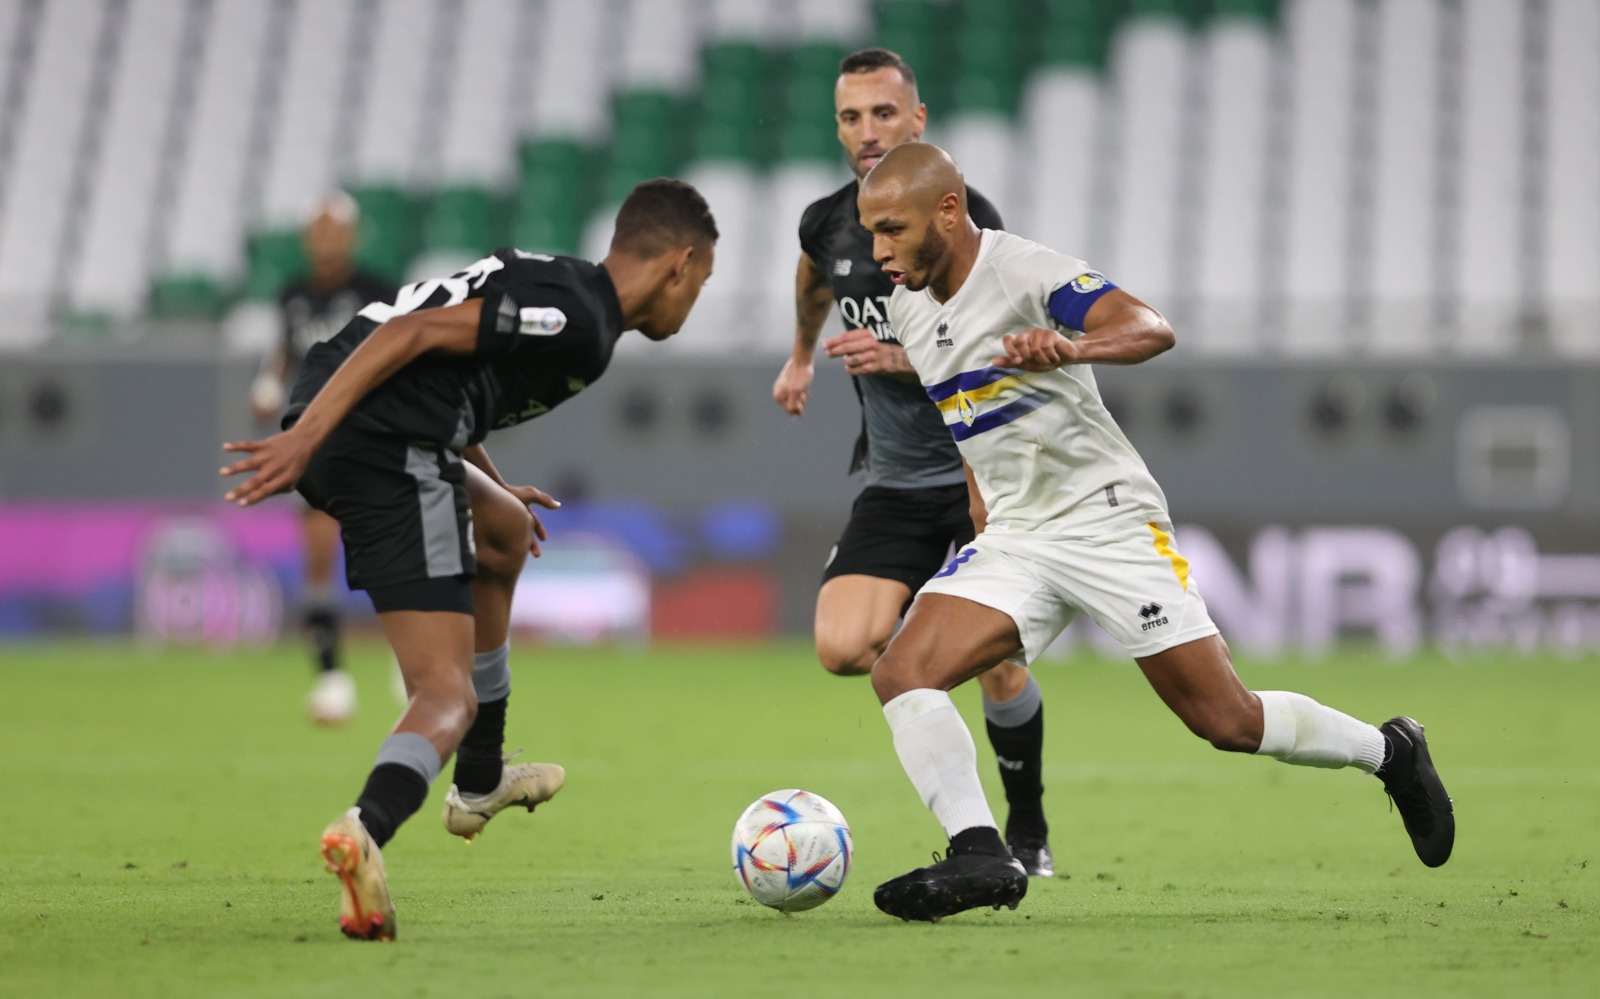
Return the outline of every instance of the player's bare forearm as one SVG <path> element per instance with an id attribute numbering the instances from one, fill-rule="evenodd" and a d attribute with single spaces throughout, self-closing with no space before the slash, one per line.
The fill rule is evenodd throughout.
<path id="1" fill-rule="evenodd" d="M 825 276 L 808 254 L 802 253 L 796 274 L 796 319 L 794 347 L 792 355 L 800 363 L 807 363 L 812 359 L 821 330 L 833 306 L 832 292 Z"/>
<path id="2" fill-rule="evenodd" d="M 1175 342 L 1173 331 L 1164 316 L 1118 289 L 1105 295 L 1093 305 L 1085 319 L 1083 334 L 1073 340 L 1056 331 L 1037 327 L 1006 335 L 1002 341 L 1004 352 L 992 361 L 995 366 L 1041 372 L 1076 363 L 1093 363 L 1127 365 L 1142 363 L 1171 348 Z"/>
<path id="3" fill-rule="evenodd" d="M 504 487 L 508 484 L 496 467 L 483 444 L 479 443 L 467 447 L 462 453 L 462 457 L 468 462 L 481 470 L 496 484 Z"/>
<path id="4" fill-rule="evenodd" d="M 1175 336 L 1169 322 L 1158 312 L 1119 288 L 1102 296 L 1090 309 L 1085 317 L 1083 335 L 1073 341 L 1080 362 L 1127 365 L 1141 363 L 1163 353 L 1175 344 Z"/>
<path id="5" fill-rule="evenodd" d="M 904 382 L 915 383 L 919 380 L 917 373 L 911 365 L 903 347 L 897 344 L 885 343 L 880 351 L 879 360 L 880 368 L 876 373 Z"/>
<path id="6" fill-rule="evenodd" d="M 796 283 L 796 321 L 794 347 L 773 386 L 773 400 L 791 416 L 802 416 L 814 375 L 813 357 L 820 331 L 832 306 L 832 293 L 825 276 L 808 255 L 802 252 L 797 270 Z"/>

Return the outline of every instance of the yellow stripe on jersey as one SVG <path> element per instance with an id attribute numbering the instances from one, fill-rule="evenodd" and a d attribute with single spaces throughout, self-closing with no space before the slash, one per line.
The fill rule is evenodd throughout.
<path id="1" fill-rule="evenodd" d="M 981 402 L 994 398 L 1006 391 L 1023 387 L 1024 382 L 1016 376 L 1006 376 L 988 384 L 974 389 L 961 391 L 936 403 L 940 411 L 947 414 L 959 409 L 961 397 L 965 397 L 971 403 Z"/>
<path id="2" fill-rule="evenodd" d="M 1189 576 L 1189 562 L 1177 552 L 1173 546 L 1171 536 L 1153 523 L 1146 523 L 1153 536 L 1155 549 L 1157 554 L 1169 560 L 1182 587 L 1186 590 Z"/>

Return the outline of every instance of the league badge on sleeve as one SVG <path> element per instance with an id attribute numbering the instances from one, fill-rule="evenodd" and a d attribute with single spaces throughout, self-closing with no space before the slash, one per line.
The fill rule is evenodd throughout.
<path id="1" fill-rule="evenodd" d="M 565 327 L 567 318 L 561 309 L 553 307 L 526 307 L 519 310 L 519 333 L 534 336 L 548 336 L 560 333 Z"/>

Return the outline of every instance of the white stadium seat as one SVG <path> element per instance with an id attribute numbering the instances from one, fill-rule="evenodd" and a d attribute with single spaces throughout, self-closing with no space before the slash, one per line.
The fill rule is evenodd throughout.
<path id="1" fill-rule="evenodd" d="M 1455 170 L 1457 178 L 1456 224 L 1451 241 L 1455 265 L 1447 280 L 1447 294 L 1455 301 L 1457 329 L 1447 332 L 1447 342 L 1454 353 L 1478 355 L 1508 351 L 1515 337 L 1523 292 L 1520 272 L 1522 175 L 1521 5 L 1498 0 L 1461 0 L 1462 33 L 1460 145 Z"/>
<path id="2" fill-rule="evenodd" d="M 1356 265 L 1365 268 L 1372 302 L 1365 342 L 1374 354 L 1420 356 L 1434 350 L 1441 340 L 1434 316 L 1437 274 L 1433 261 L 1437 236 L 1439 64 L 1440 7 L 1436 0 L 1392 0 L 1375 9 L 1379 22 L 1376 38 L 1375 156 L 1370 221 L 1372 238 L 1368 257 Z"/>
<path id="3" fill-rule="evenodd" d="M 35 41 L 35 50 L 23 108 L 15 132 L 15 149 L 9 167 L 0 218 L 0 303 L 46 301 L 56 295 L 57 265 L 69 212 L 68 201 L 80 153 L 95 71 L 97 44 L 108 6 L 103 0 L 59 0 L 44 6 Z M 29 326 L 28 330 L 16 329 L 10 336 L 46 335 L 48 331 Z"/>
<path id="4" fill-rule="evenodd" d="M 1532 290 L 1547 301 L 1555 344 L 1569 354 L 1592 357 L 1600 354 L 1600 110 L 1600 4 L 1566 0 L 1548 4 L 1545 139 L 1542 242 L 1543 286 Z"/>
<path id="5" fill-rule="evenodd" d="M 1348 256 L 1352 184 L 1353 38 L 1359 0 L 1300 0 L 1285 10 L 1292 69 L 1289 92 L 1292 110 L 1287 151 L 1286 211 L 1280 215 L 1281 274 L 1279 290 L 1287 303 L 1276 327 L 1268 331 L 1264 344 L 1291 354 L 1312 355 L 1342 354 L 1345 350 L 1348 295 L 1352 276 Z"/>
<path id="6" fill-rule="evenodd" d="M 180 166 L 174 215 L 167 230 L 166 250 L 155 263 L 168 272 L 204 274 L 221 281 L 236 277 L 242 270 L 245 228 L 242 216 L 243 186 L 250 165 L 253 113 L 270 35 L 272 6 L 251 0 L 214 0 L 196 87 L 196 103 L 185 156 Z"/>
<path id="7" fill-rule="evenodd" d="M 350 42 L 357 0 L 319 0 L 314 4 L 297 5 L 284 67 L 277 118 L 272 133 L 265 187 L 255 224 L 270 228 L 298 228 L 322 197 L 338 183 L 339 159 L 348 151 L 348 139 L 339 133 L 354 125 L 354 117 L 346 114 L 354 95 L 345 90 L 349 78 Z"/>
<path id="8" fill-rule="evenodd" d="M 431 41 L 448 6 L 438 0 L 388 0 L 375 10 L 375 23 L 363 26 L 370 48 L 363 113 L 355 124 L 354 147 L 351 176 L 356 184 L 391 185 L 405 188 L 421 184 L 426 150 L 436 143 L 426 131 L 429 74 L 419 69 L 428 65 Z"/>
<path id="9" fill-rule="evenodd" d="M 1267 173 L 1268 129 L 1276 41 L 1260 20 L 1225 19 L 1212 24 L 1202 37 L 1200 53 L 1206 98 L 1204 138 L 1200 154 L 1195 241 L 1188 271 L 1178 275 L 1185 296 L 1192 300 L 1192 329 L 1178 329 L 1180 339 L 1199 353 L 1236 356 L 1254 351 L 1262 341 L 1260 302 L 1263 288 L 1265 193 L 1269 188 Z"/>
<path id="10" fill-rule="evenodd" d="M 70 302 L 74 308 L 129 316 L 141 307 L 150 276 L 150 230 L 172 111 L 187 5 L 161 0 L 132 0 L 126 10 L 115 78 L 94 178 L 89 191 L 76 259 L 69 264 Z"/>

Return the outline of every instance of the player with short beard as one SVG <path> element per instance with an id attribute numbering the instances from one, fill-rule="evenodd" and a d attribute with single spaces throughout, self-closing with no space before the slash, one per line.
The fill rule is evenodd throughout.
<path id="1" fill-rule="evenodd" d="M 986 510 L 986 529 L 920 591 L 902 628 L 871 672 L 904 769 L 951 840 L 947 858 L 884 883 L 874 893 L 878 908 L 896 917 L 932 921 L 976 906 L 1016 906 L 1028 891 L 1027 875 L 1007 852 L 979 784 L 973 741 L 947 691 L 1009 657 L 1036 658 L 1078 614 L 1085 613 L 1123 645 L 1166 705 L 1197 735 L 1223 751 L 1259 754 L 1300 766 L 1356 769 L 1379 777 L 1398 810 L 1418 858 L 1432 868 L 1448 861 L 1456 832 L 1452 806 L 1431 760 L 1421 724 L 1401 716 L 1375 727 L 1295 692 L 1249 690 L 1242 684 L 1175 540 L 1164 494 L 1099 397 L 1092 364 L 1138 364 L 1172 348 L 1176 338 L 1164 317 L 1081 262 L 1007 233 L 982 229 L 969 216 L 961 173 L 942 149 L 917 142 L 892 149 L 861 183 L 860 219 L 873 236 L 874 257 L 897 288 L 890 301 L 890 319 L 930 398 L 937 404 L 972 473 L 974 506 Z"/>
<path id="2" fill-rule="evenodd" d="M 802 416 L 813 379 L 813 358 L 821 329 L 836 300 L 847 331 L 822 343 L 829 357 L 842 358 L 862 404 L 863 420 L 851 471 L 865 471 L 865 485 L 826 565 L 815 611 L 814 636 L 822 666 L 836 675 L 865 675 L 887 644 L 913 594 L 977 531 L 959 453 L 939 414 L 921 390 L 883 310 L 893 288 L 871 258 L 871 239 L 860 226 L 856 206 L 858 182 L 890 148 L 920 139 L 927 118 L 912 69 L 898 55 L 883 49 L 866 49 L 843 59 L 835 90 L 837 134 L 857 179 L 808 207 L 801 218 L 794 349 L 774 385 L 773 397 L 789 414 Z M 1007 662 L 982 677 L 986 725 L 1010 806 L 1005 839 L 1033 876 L 1054 875 L 1042 798 L 1042 703 L 1038 685 L 1026 668 Z M 985 198 L 968 189 L 972 214 L 985 228 L 1002 229 L 1001 218 Z"/>

